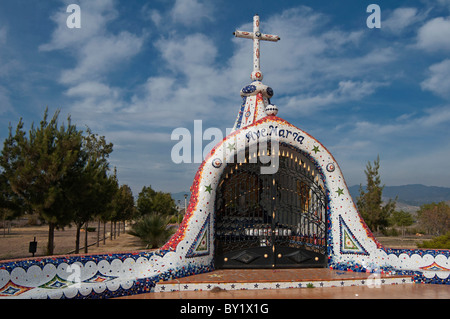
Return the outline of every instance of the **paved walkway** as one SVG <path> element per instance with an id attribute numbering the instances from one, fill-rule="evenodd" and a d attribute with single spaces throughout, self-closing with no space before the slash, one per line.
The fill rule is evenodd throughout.
<path id="1" fill-rule="evenodd" d="M 450 299 L 450 287 L 446 285 L 414 284 L 400 284 L 398 285 L 383 285 L 377 288 L 370 288 L 366 286 L 337 287 L 321 288 L 293 288 L 287 289 L 241 290 L 231 291 L 225 290 L 203 291 L 192 291 L 186 292 L 182 291 L 170 292 L 153 293 L 130 296 L 121 297 L 121 299 Z"/>
<path id="2" fill-rule="evenodd" d="M 126 299 L 257 299 L 450 299 L 450 286 L 446 285 L 411 284 L 411 277 L 385 274 L 378 275 L 378 283 L 373 280 L 374 274 L 332 270 L 325 268 L 318 269 L 240 269 L 218 270 L 211 272 L 158 283 L 153 293 L 122 297 Z M 286 288 L 289 287 L 307 287 L 311 282 L 315 288 Z"/>
<path id="3" fill-rule="evenodd" d="M 312 287 L 327 287 L 365 285 L 395 284 L 412 283 L 412 278 L 409 276 L 404 276 L 385 274 L 374 274 L 362 272 L 353 272 L 332 270 L 325 268 L 312 268 L 306 269 L 226 269 L 216 270 L 212 272 L 200 274 L 158 283 L 155 288 L 155 292 L 184 291 L 196 291 L 216 289 L 232 290 L 253 289 L 279 289 Z"/>

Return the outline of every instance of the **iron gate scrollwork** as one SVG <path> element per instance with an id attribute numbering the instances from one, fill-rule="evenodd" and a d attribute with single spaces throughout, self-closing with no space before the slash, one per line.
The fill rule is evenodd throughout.
<path id="1" fill-rule="evenodd" d="M 227 164 L 221 177 L 216 195 L 215 208 L 215 268 L 251 268 L 326 267 L 326 218 L 327 198 L 323 183 L 316 168 L 310 159 L 290 146 L 282 144 L 279 147 L 279 170 L 274 174 L 261 174 L 259 158 L 256 153 L 250 154 L 247 148 L 244 161 Z M 258 160 L 253 164 L 251 158 Z"/>

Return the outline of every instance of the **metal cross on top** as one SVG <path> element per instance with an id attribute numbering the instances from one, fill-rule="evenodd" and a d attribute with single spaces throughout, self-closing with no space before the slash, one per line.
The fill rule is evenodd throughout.
<path id="1" fill-rule="evenodd" d="M 260 24 L 259 16 L 260 15 L 256 14 L 253 19 L 253 32 L 237 31 L 233 33 L 236 37 L 244 38 L 253 39 L 253 71 L 251 75 L 251 79 L 255 81 L 261 81 L 263 77 L 260 68 L 260 40 L 277 42 L 281 38 L 277 35 L 263 34 L 261 33 L 259 28 Z"/>

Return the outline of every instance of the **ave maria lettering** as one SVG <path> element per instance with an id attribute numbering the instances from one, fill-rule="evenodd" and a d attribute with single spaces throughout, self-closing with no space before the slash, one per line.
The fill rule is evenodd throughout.
<path id="1" fill-rule="evenodd" d="M 270 136 L 275 136 L 287 138 L 291 138 L 292 140 L 302 144 L 305 137 L 301 135 L 299 131 L 292 131 L 288 129 L 278 129 L 278 126 L 269 125 L 268 129 L 264 128 L 259 129 L 255 131 L 250 131 L 246 134 L 247 142 L 251 141 L 252 140 L 257 140 L 261 137 L 265 138 L 266 137 Z"/>

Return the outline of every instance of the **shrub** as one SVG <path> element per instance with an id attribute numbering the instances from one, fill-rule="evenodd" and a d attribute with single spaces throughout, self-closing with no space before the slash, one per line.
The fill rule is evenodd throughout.
<path id="1" fill-rule="evenodd" d="M 424 241 L 423 243 L 419 243 L 417 244 L 419 248 L 440 249 L 450 249 L 450 232 L 449 230 L 446 234 L 436 237 L 435 237 L 429 241 Z"/>
<path id="2" fill-rule="evenodd" d="M 155 214 L 149 214 L 142 217 L 135 223 L 131 227 L 131 229 L 128 233 L 134 236 L 138 237 L 146 244 L 146 248 L 157 248 L 164 244 L 174 232 L 174 230 L 168 228 L 170 216 L 166 216 L 154 213 Z"/>

